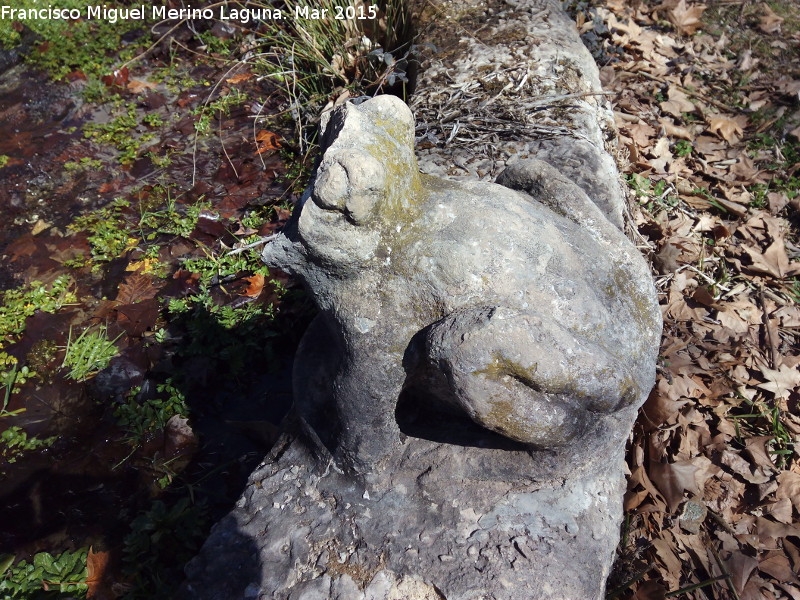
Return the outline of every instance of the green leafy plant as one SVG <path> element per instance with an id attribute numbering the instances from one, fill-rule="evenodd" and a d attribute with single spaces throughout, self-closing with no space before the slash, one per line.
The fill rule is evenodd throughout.
<path id="1" fill-rule="evenodd" d="M 626 175 L 626 180 L 637 198 L 640 204 L 644 206 L 647 211 L 653 214 L 663 211 L 669 211 L 675 208 L 679 202 L 679 198 L 675 195 L 671 193 L 672 190 L 664 180 L 653 181 L 646 177 L 636 174 Z"/>
<path id="2" fill-rule="evenodd" d="M 772 192 L 782 192 L 789 198 L 795 198 L 800 192 L 800 177 L 794 176 L 790 176 L 784 179 L 779 177 L 774 178 L 768 183 L 760 183 L 747 186 L 752 195 L 750 206 L 757 208 L 762 208 L 766 206 L 768 202 L 768 194 Z"/>
<path id="3" fill-rule="evenodd" d="M 131 531 L 124 539 L 123 556 L 125 572 L 132 580 L 132 589 L 126 594 L 126 598 L 135 599 L 167 598 L 172 597 L 176 587 L 183 580 L 182 566 L 196 554 L 207 527 L 208 515 L 205 505 L 201 503 L 193 503 L 189 497 L 183 497 L 171 506 L 160 500 L 155 500 L 148 509 L 140 513 L 131 524 Z"/>
<path id="4" fill-rule="evenodd" d="M 29 437 L 25 431 L 15 425 L 8 428 L 0 434 L 0 454 L 8 463 L 14 463 L 24 452 L 45 448 L 51 446 L 56 439 L 55 436 L 42 439 L 32 436 Z"/>
<path id="5" fill-rule="evenodd" d="M 39 376 L 36 372 L 32 370 L 26 365 L 19 367 L 17 358 L 8 354 L 4 351 L 0 351 L 0 386 L 2 386 L 3 401 L 0 410 L 0 418 L 5 417 L 15 416 L 26 410 L 24 407 L 13 411 L 8 411 L 7 409 L 11 394 L 20 392 L 20 386 L 25 384 L 27 380 Z"/>
<path id="6" fill-rule="evenodd" d="M 211 128 L 211 120 L 214 118 L 220 118 L 230 113 L 231 109 L 242 104 L 247 100 L 247 96 L 234 87 L 234 89 L 212 101 L 208 100 L 202 105 L 191 113 L 200 117 L 195 123 L 195 129 L 200 134 L 204 134 L 210 132 Z"/>
<path id="7" fill-rule="evenodd" d="M 119 60 L 123 61 L 135 54 L 138 48 L 135 44 L 125 44 L 123 36 L 142 27 L 142 22 L 136 19 L 117 20 L 113 22 L 109 19 L 74 19 L 64 18 L 60 19 L 26 19 L 25 24 L 41 41 L 26 51 L 25 57 L 28 62 L 47 71 L 56 79 L 61 79 L 71 72 L 78 70 L 89 76 L 100 77 L 112 69 L 114 63 Z M 10 18 L 0 19 L 0 47 L 12 47 L 23 40 L 12 24 L 17 20 L 12 14 Z M 60 0 L 57 4 L 58 8 L 77 11 L 85 17 L 87 7 L 98 5 L 92 0 Z M 15 0 L 9 4 L 16 9 L 41 9 L 43 4 L 37 0 Z"/>
<path id="8" fill-rule="evenodd" d="M 108 339 L 107 330 L 104 325 L 94 330 L 86 329 L 74 341 L 72 335 L 72 328 L 70 331 L 62 367 L 70 369 L 67 376 L 73 380 L 83 381 L 93 376 L 101 370 L 107 367 L 110 361 L 119 353 L 115 343 L 119 336 L 113 340 Z"/>
<path id="9" fill-rule="evenodd" d="M 73 281 L 67 276 L 62 275 L 55 279 L 49 286 L 37 281 L 33 281 L 28 285 L 0 292 L 0 348 L 4 348 L 4 342 L 9 342 L 24 332 L 27 318 L 39 311 L 50 313 L 54 313 L 64 306 L 78 301 L 75 295 L 70 289 Z"/>
<path id="10" fill-rule="evenodd" d="M 119 159 L 122 164 L 133 162 L 137 157 L 143 145 L 154 138 L 155 134 L 145 130 L 147 125 L 153 125 L 153 115 L 150 116 L 150 121 L 145 120 L 140 124 L 137 109 L 135 103 L 128 103 L 122 107 L 123 112 L 108 123 L 96 124 L 89 124 L 84 127 L 84 137 L 99 143 L 112 146 L 120 152 Z"/>
<path id="11" fill-rule="evenodd" d="M 67 593 L 71 597 L 85 597 L 88 588 L 87 581 L 88 576 L 87 565 L 88 549 L 84 548 L 72 552 L 66 551 L 56 556 L 44 552 L 36 553 L 30 562 L 23 560 L 14 565 L 15 556 L 11 555 L 0 555 L 0 597 L 4 600 L 31 600 L 62 597 Z"/>
<path id="12" fill-rule="evenodd" d="M 142 443 L 148 435 L 164 430 L 169 419 L 175 415 L 188 416 L 190 412 L 184 393 L 178 388 L 172 378 L 168 378 L 165 383 L 157 385 L 156 389 L 161 397 L 150 399 L 140 402 L 138 398 L 141 387 L 136 387 L 128 393 L 126 400 L 115 409 L 114 414 L 118 425 L 128 432 L 131 441 L 137 444 Z"/>
<path id="13" fill-rule="evenodd" d="M 141 211 L 138 226 L 140 238 L 146 242 L 152 241 L 160 234 L 188 237 L 193 231 L 202 212 L 210 208 L 210 203 L 205 201 L 199 201 L 180 210 L 169 189 L 156 188 L 155 193 L 164 195 L 166 199 L 166 206 L 159 211 L 147 210 L 140 206 Z"/>
<path id="14" fill-rule="evenodd" d="M 69 172 L 92 170 L 97 170 L 101 168 L 103 164 L 101 160 L 93 159 L 88 157 L 84 157 L 77 161 L 69 161 L 64 164 L 64 168 Z"/>
<path id="15" fill-rule="evenodd" d="M 693 150 L 693 146 L 690 141 L 684 140 L 680 140 L 675 143 L 675 154 L 680 157 L 690 156 Z"/>
<path id="16" fill-rule="evenodd" d="M 110 262 L 138 243 L 138 238 L 131 236 L 124 214 L 125 209 L 130 206 L 130 202 L 117 198 L 107 206 L 88 214 L 76 218 L 67 228 L 73 231 L 84 231 L 88 233 L 87 239 L 90 245 L 93 263 Z"/>

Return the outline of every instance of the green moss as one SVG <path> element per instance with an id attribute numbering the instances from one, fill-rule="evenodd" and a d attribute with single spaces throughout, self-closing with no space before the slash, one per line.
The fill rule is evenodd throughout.
<path id="1" fill-rule="evenodd" d="M 117 199 L 109 205 L 92 213 L 77 218 L 67 228 L 73 231 L 84 231 L 89 234 L 87 239 L 91 248 L 93 263 L 99 263 L 108 262 L 121 255 L 127 250 L 135 246 L 139 241 L 138 237 L 133 237 L 128 229 L 123 213 L 130 203 L 122 199 Z"/>
<path id="2" fill-rule="evenodd" d="M 83 157 L 78 161 L 69 161 L 63 164 L 64 168 L 67 172 L 72 172 L 94 170 L 99 170 L 103 167 L 103 162 L 99 160 L 87 157 Z"/>
<path id="3" fill-rule="evenodd" d="M 532 427 L 530 423 L 520 418 L 513 402 L 506 399 L 501 399 L 493 398 L 489 401 L 490 409 L 486 420 L 486 424 L 491 424 L 492 429 L 502 434 L 511 439 L 524 442 L 531 439 Z"/>
<path id="4" fill-rule="evenodd" d="M 510 377 L 520 382 L 529 387 L 534 388 L 539 386 L 535 379 L 535 375 L 539 365 L 536 363 L 527 368 L 511 360 L 499 353 L 493 353 L 493 361 L 485 369 L 473 371 L 474 375 L 482 374 L 509 387 L 512 383 L 507 379 Z"/>

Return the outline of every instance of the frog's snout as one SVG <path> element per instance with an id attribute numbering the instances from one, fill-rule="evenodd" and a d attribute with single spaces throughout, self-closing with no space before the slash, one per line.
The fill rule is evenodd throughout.
<path id="1" fill-rule="evenodd" d="M 374 214 L 374 208 L 386 196 L 386 174 L 384 166 L 371 155 L 363 151 L 349 150 L 327 154 L 320 167 L 313 189 L 312 197 L 316 204 L 324 209 L 340 211 L 357 226 L 368 222 Z"/>

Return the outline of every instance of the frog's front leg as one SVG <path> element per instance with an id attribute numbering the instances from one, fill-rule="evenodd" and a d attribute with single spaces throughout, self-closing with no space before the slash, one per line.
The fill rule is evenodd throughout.
<path id="1" fill-rule="evenodd" d="M 599 343 L 570 331 L 543 315 L 497 307 L 484 307 L 458 311 L 437 322 L 425 331 L 407 363 L 410 373 L 407 385 L 425 390 L 427 395 L 464 412 L 476 422 L 511 439 L 543 448 L 562 446 L 586 431 L 600 415 L 610 414 L 634 405 L 648 389 L 649 382 L 636 379 L 637 365 L 626 362 L 613 355 Z"/>

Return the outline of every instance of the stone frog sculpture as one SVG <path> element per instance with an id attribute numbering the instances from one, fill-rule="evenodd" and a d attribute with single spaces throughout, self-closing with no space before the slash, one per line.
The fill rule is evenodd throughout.
<path id="1" fill-rule="evenodd" d="M 371 474 L 390 464 L 408 441 L 398 422 L 398 401 L 440 419 L 430 429 L 467 420 L 510 441 L 514 448 L 563 457 L 548 467 L 601 457 L 606 438 L 621 448 L 638 409 L 653 385 L 661 321 L 649 269 L 637 250 L 590 198 L 591 190 L 583 190 L 546 162 L 530 159 L 510 164 L 494 183 L 451 181 L 419 174 L 413 150 L 415 120 L 407 106 L 394 96 L 381 96 L 356 105 L 351 103 L 334 110 L 324 123 L 322 163 L 283 233 L 263 250 L 264 262 L 300 277 L 321 311 L 301 344 L 295 368 L 295 408 L 344 470 L 357 474 Z"/>

